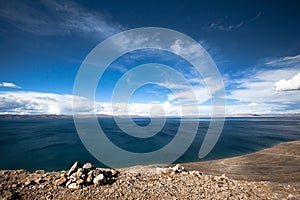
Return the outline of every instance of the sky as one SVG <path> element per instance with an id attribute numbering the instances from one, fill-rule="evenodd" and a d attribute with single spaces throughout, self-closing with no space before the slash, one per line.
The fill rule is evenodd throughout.
<path id="1" fill-rule="evenodd" d="M 114 35 L 130 29 L 146 27 L 160 27 L 175 30 L 192 38 L 202 46 L 214 61 L 223 81 L 226 97 L 226 114 L 261 114 L 300 113 L 300 50 L 299 1 L 154 1 L 83 1 L 57 1 L 53 0 L 31 1 L 27 0 L 21 1 L 0 1 L 0 114 L 72 114 L 73 89 L 77 74 L 83 61 L 97 45 Z M 161 50 L 145 49 L 127 53 L 115 60 L 107 69 L 99 81 L 94 99 L 82 99 L 82 104 L 78 105 L 83 115 L 92 112 L 97 114 L 138 115 L 157 115 L 166 114 L 172 116 L 182 115 L 182 108 L 186 109 L 185 114 L 196 115 L 192 105 L 198 105 L 200 114 L 208 114 L 212 112 L 211 99 L 215 92 L 207 89 L 205 78 L 195 71 L 192 65 L 177 55 Z M 178 71 L 191 86 L 183 85 L 175 76 L 145 71 L 135 78 L 130 72 L 137 66 L 154 62 L 166 65 Z M 112 105 L 111 100 L 115 85 L 125 76 L 128 85 L 151 78 L 156 79 L 151 84 L 141 85 L 126 101 L 123 97 L 125 93 L 115 94 L 118 100 Z M 193 46 L 181 46 L 175 42 L 173 46 L 192 54 Z M 130 42 L 123 45 L 131 45 L 147 38 L 131 38 Z M 84 104 L 91 100 L 94 106 L 92 110 L 87 110 Z M 191 101 L 190 87 L 192 87 L 197 100 Z"/>

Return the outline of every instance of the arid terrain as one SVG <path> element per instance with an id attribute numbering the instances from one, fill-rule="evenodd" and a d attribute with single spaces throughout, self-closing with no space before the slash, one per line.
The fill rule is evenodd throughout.
<path id="1" fill-rule="evenodd" d="M 238 179 L 248 180 L 253 181 L 270 181 L 282 183 L 289 183 L 297 185 L 300 190 L 300 141 L 289 142 L 281 143 L 273 147 L 254 153 L 242 156 L 234 157 L 226 159 L 216 160 L 197 163 L 188 163 L 184 165 L 188 169 L 199 170 L 214 175 L 219 175 L 224 173 L 230 177 Z"/>
<path id="2" fill-rule="evenodd" d="M 272 148 L 248 155 L 220 160 L 196 163 L 188 163 L 180 165 L 164 166 L 138 166 L 116 170 L 112 169 L 105 169 L 95 168 L 91 163 L 81 164 L 76 161 L 71 168 L 65 171 L 51 172 L 47 172 L 40 170 L 31 173 L 24 170 L 0 170 L 0 199 L 291 199 L 300 199 L 300 141 L 282 143 Z"/>

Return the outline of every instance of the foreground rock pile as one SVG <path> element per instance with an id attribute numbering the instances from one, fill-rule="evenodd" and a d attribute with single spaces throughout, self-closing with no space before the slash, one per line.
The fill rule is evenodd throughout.
<path id="1" fill-rule="evenodd" d="M 291 199 L 299 199 L 300 196 L 296 189 L 289 185 L 281 184 L 276 184 L 276 191 L 270 186 L 275 183 L 263 182 L 253 182 L 233 180 L 224 175 L 218 176 L 205 175 L 198 171 L 186 171 L 183 166 L 177 165 L 167 168 L 161 168 L 148 166 L 138 166 L 125 169 L 120 169 L 120 172 L 113 169 L 109 169 L 95 168 L 91 163 L 81 164 L 77 162 L 67 171 L 53 172 L 47 172 L 40 170 L 31 173 L 24 170 L 4 170 L 0 171 L 0 199 Z"/>
<path id="2" fill-rule="evenodd" d="M 66 173 L 63 171 L 60 175 L 61 177 L 54 182 L 58 186 L 65 186 L 69 188 L 70 189 L 79 189 L 92 184 L 97 185 L 103 185 L 107 183 L 113 183 L 119 172 L 115 170 L 111 169 L 107 169 L 95 168 L 94 167 L 91 163 L 87 163 L 83 165 L 82 166 L 79 162 L 75 162 L 68 172 Z"/>

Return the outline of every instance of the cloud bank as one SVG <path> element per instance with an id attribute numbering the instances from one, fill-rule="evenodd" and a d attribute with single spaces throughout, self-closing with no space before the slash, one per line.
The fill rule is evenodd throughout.
<path id="1" fill-rule="evenodd" d="M 73 97 L 72 95 L 65 94 L 59 94 L 36 92 L 25 92 L 0 92 L 0 114 L 58 114 L 72 115 Z M 178 116 L 181 112 L 181 108 L 178 106 L 174 106 L 168 101 L 163 102 L 145 103 L 116 103 L 112 106 L 111 102 L 92 102 L 95 106 L 92 108 L 88 107 L 87 101 L 92 101 L 84 98 L 78 97 L 82 99 L 77 103 L 79 114 L 95 114 L 118 115 L 143 115 L 147 116 L 154 115 L 159 115 Z"/>

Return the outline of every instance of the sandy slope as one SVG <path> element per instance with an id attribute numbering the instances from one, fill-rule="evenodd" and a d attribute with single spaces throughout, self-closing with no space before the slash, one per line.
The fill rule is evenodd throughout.
<path id="1" fill-rule="evenodd" d="M 289 142 L 281 143 L 273 147 L 254 153 L 242 156 L 225 159 L 204 162 L 188 163 L 184 165 L 187 169 L 199 170 L 206 173 L 211 174 L 217 175 L 225 173 L 230 177 L 237 179 L 240 179 L 256 181 L 271 181 L 283 183 L 288 183 L 292 184 L 296 186 L 300 189 L 300 141 Z"/>

